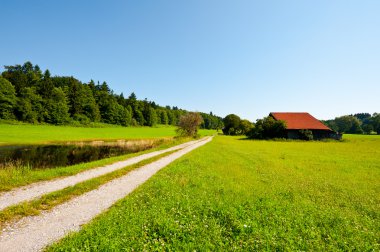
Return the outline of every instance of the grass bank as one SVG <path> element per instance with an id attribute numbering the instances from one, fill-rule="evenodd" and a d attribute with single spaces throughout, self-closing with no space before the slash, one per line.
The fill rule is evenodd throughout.
<path id="1" fill-rule="evenodd" d="M 174 126 L 165 126 L 161 125 L 154 127 L 109 127 L 99 128 L 77 127 L 64 126 L 42 125 L 21 124 L 17 125 L 5 124 L 0 124 L 0 145 L 41 144 L 55 142 L 77 141 L 100 140 L 134 139 L 148 139 L 170 137 L 174 137 L 176 134 Z M 216 130 L 200 130 L 200 135 L 203 136 L 214 134 Z"/>
<path id="2" fill-rule="evenodd" d="M 245 141 L 232 137 L 216 136 L 212 142 L 179 159 L 157 174 L 130 195 L 86 226 L 78 233 L 72 234 L 48 249 L 50 251 L 64 251 L 77 250 L 84 251 L 129 249 L 138 251 L 149 250 L 199 250 L 203 251 L 240 250 L 298 250 L 325 251 L 338 250 L 379 251 L 380 230 L 380 136 L 365 137 L 349 136 L 342 142 L 305 142 Z"/>

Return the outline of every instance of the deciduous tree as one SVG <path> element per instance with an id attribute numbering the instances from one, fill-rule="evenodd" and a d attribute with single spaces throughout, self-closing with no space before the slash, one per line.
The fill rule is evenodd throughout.
<path id="1" fill-rule="evenodd" d="M 14 115 L 13 111 L 16 104 L 16 95 L 15 90 L 13 86 L 9 81 L 5 79 L 0 76 L 0 118 L 3 119 L 14 119 Z"/>
<path id="2" fill-rule="evenodd" d="M 247 133 L 247 137 L 253 139 L 265 139 L 278 138 L 282 138 L 286 137 L 286 124 L 285 122 L 280 120 L 276 120 L 270 116 L 269 116 L 262 119 L 257 120 L 253 128 Z"/>
<path id="3" fill-rule="evenodd" d="M 223 132 L 226 135 L 235 135 L 239 134 L 239 130 L 240 122 L 241 121 L 240 117 L 234 114 L 228 114 L 223 120 L 224 125 Z"/>
<path id="4" fill-rule="evenodd" d="M 182 116 L 181 116 L 178 124 L 177 133 L 181 136 L 187 136 L 196 137 L 198 133 L 198 129 L 200 125 L 202 122 L 202 117 L 198 114 L 200 113 L 191 112 L 187 114 Z"/>

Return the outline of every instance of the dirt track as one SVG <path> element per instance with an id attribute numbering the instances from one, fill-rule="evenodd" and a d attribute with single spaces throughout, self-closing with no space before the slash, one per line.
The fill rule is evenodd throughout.
<path id="1" fill-rule="evenodd" d="M 212 136 L 196 142 L 176 152 L 135 170 L 120 178 L 114 180 L 103 185 L 97 189 L 82 195 L 58 206 L 53 209 L 38 216 L 27 217 L 6 230 L 0 235 L 0 251 L 39 251 L 48 245 L 60 239 L 70 232 L 79 230 L 81 225 L 87 223 L 96 216 L 110 207 L 117 201 L 123 198 L 161 169 L 182 156 L 212 140 Z"/>
<path id="2" fill-rule="evenodd" d="M 112 164 L 101 167 L 95 168 L 85 171 L 79 173 L 75 175 L 48 181 L 40 182 L 25 186 L 17 188 L 8 192 L 0 194 L 0 211 L 8 207 L 22 202 L 31 200 L 40 197 L 45 194 L 46 194 L 72 186 L 76 184 L 114 171 L 125 167 L 131 165 L 135 164 L 143 160 L 148 159 L 161 154 L 172 151 L 181 149 L 196 143 L 200 140 L 196 141 L 192 141 L 162 150 L 156 151 L 131 158 L 124 161 L 117 162 Z"/>

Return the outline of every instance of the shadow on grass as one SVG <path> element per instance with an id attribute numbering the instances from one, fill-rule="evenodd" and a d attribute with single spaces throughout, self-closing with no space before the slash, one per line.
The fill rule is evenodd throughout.
<path id="1" fill-rule="evenodd" d="M 293 139 L 280 138 L 266 139 L 253 139 L 246 137 L 242 137 L 237 139 L 237 140 L 244 141 L 263 141 L 282 142 L 298 142 L 303 143 L 308 142 L 312 143 L 319 142 L 337 142 L 335 143 L 342 142 L 349 142 L 349 140 L 345 139 L 338 140 L 332 139 L 311 140 Z"/>

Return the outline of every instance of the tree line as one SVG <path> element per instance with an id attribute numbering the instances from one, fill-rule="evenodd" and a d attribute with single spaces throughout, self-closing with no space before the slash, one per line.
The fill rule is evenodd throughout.
<path id="1" fill-rule="evenodd" d="M 122 94 L 115 94 L 106 82 L 96 83 L 92 80 L 87 83 L 83 83 L 74 77 L 58 76 L 51 76 L 49 69 L 42 72 L 38 65 L 34 65 L 29 61 L 22 65 L 6 66 L 0 77 L 0 119 L 17 120 L 32 123 L 46 123 L 58 125 L 69 124 L 86 125 L 99 122 L 127 126 L 153 126 L 157 124 L 172 125 L 177 125 L 181 116 L 189 112 L 174 106 L 160 106 L 153 101 L 139 100 L 133 92 L 126 98 Z M 201 128 L 210 129 L 223 129 L 223 119 L 211 113 L 200 113 L 202 119 Z"/>
<path id="2" fill-rule="evenodd" d="M 370 113 L 356 113 L 358 114 L 340 116 L 330 120 L 322 121 L 325 125 L 329 127 L 335 131 L 340 133 L 355 134 L 380 134 L 380 113 L 375 113 L 371 115 Z"/>

